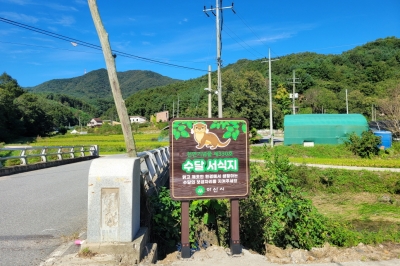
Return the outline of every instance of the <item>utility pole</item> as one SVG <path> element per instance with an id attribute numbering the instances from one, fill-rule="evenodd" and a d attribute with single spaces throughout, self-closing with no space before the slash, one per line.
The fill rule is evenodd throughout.
<path id="1" fill-rule="evenodd" d="M 101 45 L 107 68 L 108 75 L 113 96 L 116 107 L 121 124 L 122 129 L 124 137 L 128 157 L 137 157 L 137 153 L 133 136 L 130 122 L 125 103 L 123 99 L 119 84 L 115 63 L 116 54 L 112 54 L 112 52 L 108 38 L 108 34 L 104 27 L 98 11 L 96 0 L 88 0 L 89 7 L 96 30 L 100 40 Z"/>
<path id="2" fill-rule="evenodd" d="M 269 65 L 269 85 L 268 83 L 269 91 L 269 103 L 270 121 L 270 144 L 272 148 L 274 146 L 274 142 L 273 125 L 273 120 L 272 101 L 272 82 L 271 65 L 271 61 L 276 61 L 280 59 L 277 59 L 271 60 L 270 52 L 270 48 L 269 51 L 269 61 L 268 59 Z M 262 63 L 266 62 L 267 61 L 262 61 Z"/>
<path id="3" fill-rule="evenodd" d="M 218 117 L 221 118 L 223 117 L 222 112 L 222 104 L 221 73 L 221 67 L 222 63 L 221 56 L 221 39 L 222 23 L 220 20 L 220 13 L 224 9 L 231 9 L 235 13 L 234 9 L 233 8 L 233 2 L 231 6 L 227 7 L 221 7 L 222 3 L 222 0 L 216 0 L 216 6 L 214 9 L 212 5 L 210 9 L 206 9 L 205 5 L 203 11 L 209 18 L 209 16 L 207 12 L 210 11 L 215 17 L 216 15 L 216 28 L 217 50 L 217 80 L 218 102 Z"/>
<path id="4" fill-rule="evenodd" d="M 208 118 L 211 118 L 212 117 L 211 100 L 212 100 L 211 97 L 211 91 L 212 93 L 211 86 L 211 65 L 209 65 L 208 70 L 208 87 L 209 91 L 208 98 Z"/>
<path id="5" fill-rule="evenodd" d="M 174 117 L 174 111 L 175 113 L 174 108 L 174 100 L 173 103 L 173 119 Z"/>
<path id="6" fill-rule="evenodd" d="M 349 113 L 348 110 L 348 92 L 346 88 L 346 113 L 348 114 Z"/>
<path id="7" fill-rule="evenodd" d="M 178 95 L 177 108 L 177 118 L 179 118 L 179 97 Z"/>
<path id="8" fill-rule="evenodd" d="M 293 75 L 292 82 L 288 82 L 293 84 L 292 101 L 292 103 L 293 107 L 292 105 L 293 110 L 292 111 L 293 115 L 295 115 L 295 100 L 296 96 L 295 91 L 295 85 L 296 83 L 300 83 L 299 81 L 295 81 L 299 79 L 300 78 L 295 78 L 295 70 L 293 70 Z"/>

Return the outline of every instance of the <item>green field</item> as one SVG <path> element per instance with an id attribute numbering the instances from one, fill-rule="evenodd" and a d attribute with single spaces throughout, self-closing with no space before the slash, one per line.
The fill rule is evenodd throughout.
<path id="1" fill-rule="evenodd" d="M 346 148 L 344 144 L 340 145 L 317 145 L 314 147 L 304 147 L 301 145 L 284 146 L 282 145 L 272 148 L 278 151 L 283 155 L 289 158 L 289 161 L 293 163 L 308 164 L 323 164 L 328 165 L 351 166 L 376 167 L 393 168 L 400 168 L 400 142 L 394 142 L 392 148 L 385 150 L 381 150 L 378 155 L 370 159 L 362 158 L 353 154 L 353 153 Z M 263 159 L 264 147 L 257 146 L 251 146 L 251 159 Z M 267 145 L 265 147 L 268 150 L 272 149 Z"/>
<path id="2" fill-rule="evenodd" d="M 68 133 L 64 135 L 57 135 L 49 137 L 39 137 L 33 140 L 32 139 L 26 140 L 27 139 L 21 140 L 15 143 L 9 143 L 5 145 L 18 146 L 38 146 L 42 147 L 63 146 L 81 146 L 98 145 L 100 156 L 104 155 L 121 154 L 126 152 L 125 143 L 124 138 L 122 134 L 116 135 L 107 135 L 89 134 L 81 135 Z M 153 130 L 154 131 L 140 132 L 134 134 L 135 145 L 137 152 L 147 151 L 162 147 L 168 146 L 170 143 L 163 138 L 160 142 L 159 137 L 160 133 Z M 0 157 L 19 156 L 20 151 L 0 151 Z M 3 161 L 3 165 L 7 166 L 20 165 L 20 159 L 11 159 L 9 160 Z M 40 157 L 29 158 L 29 163 L 40 162 Z M 39 154 L 41 150 L 31 150 L 26 152 L 29 154 Z M 51 161 L 57 160 L 57 155 L 52 155 L 47 158 Z M 58 149 L 49 149 L 47 153 L 56 153 Z M 81 157 L 79 150 L 78 148 L 75 153 L 75 157 Z M 70 158 L 69 154 L 65 154 L 62 158 Z M 87 146 L 85 149 L 85 155 L 89 154 Z M 69 149 L 64 149 L 63 152 L 69 151 Z"/>
<path id="3" fill-rule="evenodd" d="M 64 135 L 60 135 L 52 137 L 41 138 L 35 139 L 37 140 L 29 145 L 36 146 L 63 146 L 86 145 L 98 145 L 99 147 L 100 155 L 118 154 L 126 152 L 124 139 L 123 135 L 93 135 L 95 134 L 79 135 L 68 134 Z M 134 134 L 135 145 L 138 152 L 155 149 L 161 147 L 168 146 L 170 142 L 164 141 L 158 141 L 159 133 L 140 133 L 138 134 Z"/>

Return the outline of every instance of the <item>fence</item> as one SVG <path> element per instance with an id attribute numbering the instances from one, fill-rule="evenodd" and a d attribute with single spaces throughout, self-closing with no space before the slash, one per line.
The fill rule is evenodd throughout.
<path id="1" fill-rule="evenodd" d="M 168 146 L 149 151 L 140 152 L 136 155 L 140 158 L 141 166 L 141 179 L 143 183 L 144 188 L 149 195 L 157 191 L 157 188 L 165 185 L 168 180 L 169 176 L 169 171 L 170 155 Z"/>
<path id="2" fill-rule="evenodd" d="M 77 159 L 90 159 L 99 157 L 99 149 L 98 145 L 85 145 L 81 146 L 69 146 L 21 147 L 0 148 L 0 152 L 4 152 L 15 153 L 15 151 L 19 151 L 19 155 L 4 156 L 0 157 L 0 176 L 10 174 L 50 167 L 59 165 L 63 163 L 70 163 L 80 161 Z M 168 180 L 169 176 L 169 171 L 170 155 L 168 147 L 160 148 L 143 152 L 139 152 L 136 156 L 140 158 L 141 172 L 141 182 L 147 194 L 151 194 L 157 190 L 157 187 L 164 186 Z M 17 165 L 13 165 L 12 167 L 2 167 L 2 162 L 9 160 L 19 160 Z M 39 158 L 30 161 L 29 158 Z"/>
<path id="3" fill-rule="evenodd" d="M 0 152 L 7 151 L 11 153 L 15 151 L 20 151 L 19 155 L 15 155 L 7 156 L 0 157 L 0 167 L 2 167 L 2 161 L 19 159 L 20 161 L 19 165 L 29 165 L 29 158 L 40 158 L 40 162 L 46 163 L 52 161 L 50 158 L 54 157 L 56 161 L 57 160 L 72 159 L 77 158 L 77 154 L 81 155 L 78 157 L 92 156 L 99 157 L 99 151 L 97 145 L 87 145 L 85 146 L 57 146 L 33 147 L 35 146 L 23 147 L 1 148 Z M 36 159 L 33 163 L 37 163 Z"/>

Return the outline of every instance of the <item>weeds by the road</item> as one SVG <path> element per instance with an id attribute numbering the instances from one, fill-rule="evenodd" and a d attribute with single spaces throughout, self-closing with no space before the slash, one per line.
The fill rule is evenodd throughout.
<path id="1" fill-rule="evenodd" d="M 88 247 L 84 247 L 86 248 L 81 249 L 78 254 L 79 257 L 87 258 L 91 258 L 97 254 L 98 253 L 91 251 Z"/>

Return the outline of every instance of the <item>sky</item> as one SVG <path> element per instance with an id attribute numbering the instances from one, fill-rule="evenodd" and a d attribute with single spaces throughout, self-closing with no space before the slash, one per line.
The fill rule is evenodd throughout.
<path id="1" fill-rule="evenodd" d="M 392 36 L 400 38 L 400 0 L 307 0 L 303 1 L 285 0 L 280 1 L 266 0 L 235 0 L 232 8 L 232 1 L 222 1 L 222 42 L 221 59 L 224 67 L 241 59 L 253 60 L 267 58 L 269 48 L 272 58 L 300 52 L 314 52 L 322 54 L 339 54 L 380 38 Z M 209 11 L 207 16 L 203 9 L 215 9 L 217 0 L 113 0 L 97 0 L 97 5 L 104 27 L 107 32 L 112 50 L 117 51 L 116 64 L 117 71 L 140 70 L 148 70 L 176 79 L 187 80 L 206 75 L 209 64 L 214 72 L 217 68 L 216 17 Z M 27 87 L 35 86 L 52 79 L 61 79 L 77 77 L 91 71 L 106 67 L 99 40 L 90 11 L 87 0 L 0 0 L 0 73 L 4 72 L 16 79 L 20 86 Z"/>

